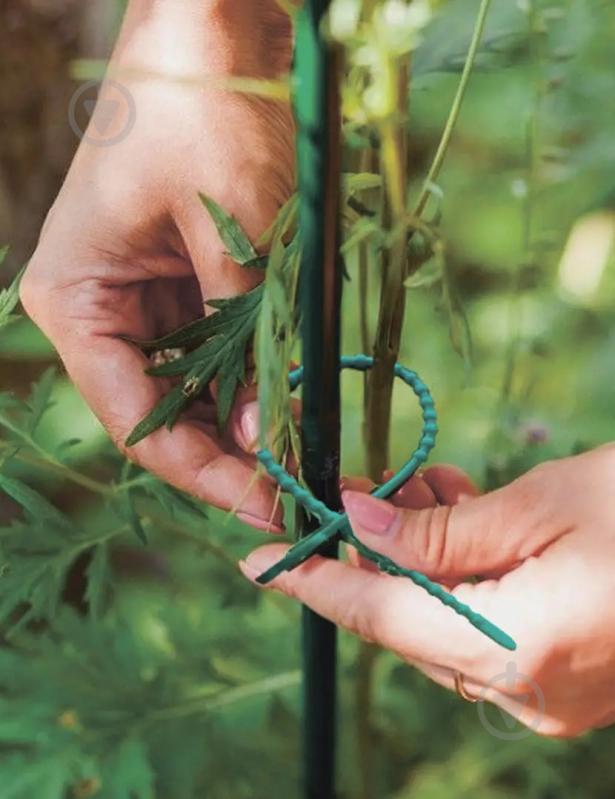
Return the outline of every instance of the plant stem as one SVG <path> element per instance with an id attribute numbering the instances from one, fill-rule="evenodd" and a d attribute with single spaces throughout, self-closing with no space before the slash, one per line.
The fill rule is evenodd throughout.
<path id="1" fill-rule="evenodd" d="M 369 283 L 370 263 L 372 259 L 372 246 L 369 241 L 365 240 L 359 244 L 358 253 L 358 278 L 359 330 L 362 353 L 371 354 L 372 346 L 369 321 Z M 370 148 L 360 151 L 358 169 L 359 173 L 374 172 L 377 167 L 377 161 L 374 150 Z M 363 430 L 363 439 L 366 440 L 366 423 L 365 418 L 367 410 L 367 402 L 369 379 L 369 372 L 363 372 L 363 409 L 364 413 Z M 363 194 L 369 195 L 370 191 Z M 366 200 L 365 195 L 362 200 Z"/>
<path id="2" fill-rule="evenodd" d="M 33 447 L 35 451 L 40 453 L 40 457 L 24 450 L 14 451 L 14 446 L 9 442 L 0 442 L 0 449 L 10 450 L 12 458 L 25 464 L 45 470 L 73 483 L 93 493 L 108 497 L 131 489 L 147 481 L 149 475 L 141 475 L 118 484 L 106 483 L 89 477 L 54 459 L 43 449 L 27 439 L 24 443 L 28 446 Z"/>
<path id="3" fill-rule="evenodd" d="M 182 703 L 168 707 L 156 708 L 148 713 L 142 724 L 158 723 L 205 713 L 233 704 L 237 702 L 297 686 L 300 682 L 300 672 L 296 670 L 267 677 L 259 681 L 224 690 L 216 694 L 202 697 L 195 697 Z"/>
<path id="4" fill-rule="evenodd" d="M 372 711 L 375 666 L 379 653 L 378 648 L 372 644 L 360 642 L 357 660 L 357 674 L 355 692 L 355 704 L 357 739 L 357 760 L 360 777 L 359 795 L 361 799 L 371 799 L 374 795 L 374 741 Z"/>
<path id="5" fill-rule="evenodd" d="M 425 180 L 413 214 L 416 217 L 420 217 L 425 209 L 434 183 L 437 179 L 444 161 L 461 108 L 478 50 L 491 0 L 481 0 L 470 44 L 459 84 L 434 158 Z"/>
<path id="6" fill-rule="evenodd" d="M 392 394 L 394 377 L 393 368 L 398 357 L 405 307 L 405 290 L 404 285 L 407 263 L 407 229 L 405 225 L 402 230 L 395 233 L 393 240 L 383 254 L 382 278 L 379 313 L 374 348 L 375 364 L 370 374 L 366 418 L 366 445 L 369 476 L 376 482 L 380 482 L 389 461 L 389 444 Z M 400 220 L 404 219 L 406 214 L 407 150 L 405 126 L 405 110 L 408 100 L 409 68 L 406 63 L 399 66 L 398 99 L 399 119 L 387 119 L 381 126 L 381 165 L 384 181 L 384 205 L 383 222 L 387 230 L 392 234 Z"/>

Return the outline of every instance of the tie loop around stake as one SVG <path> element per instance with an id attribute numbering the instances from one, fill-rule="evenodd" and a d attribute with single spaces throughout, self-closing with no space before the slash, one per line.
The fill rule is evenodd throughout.
<path id="1" fill-rule="evenodd" d="M 268 449 L 257 451 L 257 457 L 268 473 L 278 484 L 282 490 L 293 496 L 309 515 L 314 516 L 320 521 L 321 527 L 293 545 L 283 558 L 258 577 L 257 582 L 267 584 L 282 572 L 292 570 L 317 553 L 322 546 L 335 538 L 355 547 L 360 555 L 376 564 L 382 572 L 395 576 L 406 577 L 464 618 L 477 629 L 500 646 L 512 651 L 516 649 L 516 642 L 501 629 L 420 572 L 402 567 L 389 558 L 364 545 L 353 533 L 347 514 L 334 511 L 315 498 L 310 491 L 303 487 L 276 461 Z M 401 488 L 427 459 L 434 446 L 437 433 L 437 417 L 434 403 L 428 388 L 416 373 L 396 362 L 393 373 L 414 391 L 422 410 L 423 428 L 417 447 L 399 471 L 372 492 L 373 496 L 384 499 L 389 497 Z M 341 368 L 365 371 L 373 367 L 374 358 L 360 354 L 353 356 L 344 356 L 341 360 Z M 300 367 L 289 373 L 290 390 L 296 389 L 302 382 L 304 368 Z"/>

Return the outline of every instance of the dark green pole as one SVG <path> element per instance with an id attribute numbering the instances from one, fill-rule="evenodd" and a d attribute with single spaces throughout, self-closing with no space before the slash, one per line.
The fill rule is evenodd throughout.
<path id="1" fill-rule="evenodd" d="M 339 253 L 339 214 L 340 136 L 337 52 L 328 47 L 320 36 L 321 21 L 329 0 L 307 0 L 298 15 L 295 64 L 295 90 L 298 131 L 297 142 L 302 253 L 300 281 L 300 306 L 304 373 L 302 399 L 302 463 L 303 477 L 315 496 L 334 509 L 339 509 L 340 393 L 339 385 L 341 272 Z M 303 609 L 304 799 L 333 799 L 335 792 L 336 685 L 336 627 L 308 609 Z M 337 558 L 337 543 L 322 552 L 326 557 Z M 315 528 L 304 519 L 304 534 Z"/>

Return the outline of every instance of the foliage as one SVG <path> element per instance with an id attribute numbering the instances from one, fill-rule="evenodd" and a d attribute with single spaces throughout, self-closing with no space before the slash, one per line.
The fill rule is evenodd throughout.
<path id="1" fill-rule="evenodd" d="M 15 320 L 0 333 L 0 373 L 6 390 L 0 396 L 0 612 L 0 796 L 4 799 L 98 797 L 102 799 L 297 796 L 298 744 L 297 608 L 282 598 L 254 591 L 238 574 L 235 564 L 258 539 L 252 532 L 197 503 L 122 461 L 61 372 L 49 369 L 56 357 L 27 321 Z M 462 112 L 426 216 L 429 225 L 412 235 L 410 258 L 420 267 L 406 280 L 409 311 L 401 341 L 401 359 L 421 373 L 437 398 L 442 430 L 436 457 L 466 467 L 484 485 L 499 485 L 537 462 L 613 439 L 615 303 L 612 250 L 600 258 L 583 222 L 600 209 L 607 234 L 612 221 L 612 47 L 615 10 L 602 0 L 515 3 L 494 0 Z M 529 738 L 509 744 L 492 737 L 481 725 L 475 710 L 418 676 L 388 653 L 375 663 L 371 745 L 375 774 L 374 796 L 396 799 L 543 799 L 610 798 L 615 774 L 611 753 L 613 729 L 568 742 Z M 467 50 L 476 3 L 442 2 L 416 40 L 408 120 L 410 143 L 408 198 L 417 199 L 438 144 Z M 357 172 L 344 204 L 345 254 L 349 280 L 345 286 L 345 352 L 363 349 L 359 325 L 360 243 L 368 252 L 367 318 L 373 330 L 377 309 L 377 259 L 389 240 L 380 223 L 381 178 L 355 163 L 356 149 L 374 138 L 364 123 L 345 125 L 348 169 Z M 294 290 L 293 267 L 283 267 L 293 252 L 293 202 L 265 237 L 270 254 L 262 293 L 256 356 L 271 397 L 280 397 L 286 371 L 275 367 L 292 352 L 296 321 L 288 312 L 287 298 Z M 355 737 L 356 642 L 341 636 L 341 797 L 362 797 Z M 344 472 L 363 470 L 361 376 L 344 376 Z M 392 460 L 400 462 L 418 425 L 418 412 L 402 392 L 393 396 Z M 236 329 L 234 306 L 220 306 L 189 344 L 190 353 Z M 595 274 L 593 285 L 581 289 L 562 267 L 573 225 L 581 243 L 577 274 Z M 247 246 L 235 230 L 224 246 L 246 268 L 259 268 Z M 0 318 L 14 315 L 15 288 L 0 296 Z M 450 327 L 462 352 L 473 344 L 472 367 L 451 348 Z M 249 244 L 257 254 L 265 241 Z"/>

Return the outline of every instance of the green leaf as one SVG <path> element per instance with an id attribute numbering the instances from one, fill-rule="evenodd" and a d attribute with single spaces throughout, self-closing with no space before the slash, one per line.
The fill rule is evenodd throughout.
<path id="1" fill-rule="evenodd" d="M 201 193 L 198 195 L 209 213 L 226 248 L 230 257 L 237 263 L 244 266 L 252 266 L 259 262 L 260 257 L 247 236 L 235 218 L 222 209 L 214 200 Z"/>
<path id="2" fill-rule="evenodd" d="M 380 226 L 374 219 L 367 217 L 361 217 L 351 227 L 341 249 L 342 254 L 346 254 L 356 247 L 362 242 L 372 237 L 381 238 L 380 233 Z"/>
<path id="3" fill-rule="evenodd" d="M 121 492 L 118 505 L 118 509 L 120 517 L 126 520 L 130 526 L 133 533 L 144 546 L 148 546 L 148 539 L 140 517 L 136 509 L 134 501 L 134 496 L 136 489 L 129 489 Z M 120 482 L 124 483 L 132 478 L 134 466 L 130 461 L 126 460 L 122 468 L 120 476 Z"/>
<path id="4" fill-rule="evenodd" d="M 263 292 L 262 284 L 251 291 L 233 298 L 220 300 L 211 300 L 209 304 L 218 311 L 203 322 L 210 322 L 209 326 L 205 323 L 201 328 L 201 334 L 206 336 L 206 342 L 191 353 L 184 357 L 148 370 L 149 374 L 155 376 L 175 376 L 184 374 L 197 365 L 220 358 L 220 348 L 232 349 L 235 341 L 244 342 L 254 330 L 254 323 L 259 311 Z"/>
<path id="5" fill-rule="evenodd" d="M 257 243 L 260 245 L 265 245 L 275 240 L 282 241 L 291 228 L 295 225 L 298 216 L 299 198 L 297 192 L 289 198 L 279 210 L 275 219 L 266 231 L 262 234 Z"/>
<path id="6" fill-rule="evenodd" d="M 72 523 L 67 517 L 40 494 L 19 480 L 0 473 L 0 490 L 9 496 L 20 505 L 36 521 L 48 521 L 66 529 L 72 529 Z"/>
<path id="7" fill-rule="evenodd" d="M 125 447 L 132 447 L 156 430 L 164 426 L 168 418 L 179 410 L 181 412 L 185 404 L 185 399 L 181 386 L 177 386 L 170 391 L 154 408 L 143 420 L 137 424 L 126 440 Z"/>
<path id="8" fill-rule="evenodd" d="M 346 173 L 342 175 L 342 189 L 345 194 L 349 196 L 371 189 L 380 188 L 382 184 L 382 178 L 379 174 L 367 173 Z"/>
<path id="9" fill-rule="evenodd" d="M 110 591 L 111 575 L 107 542 L 101 542 L 96 547 L 86 571 L 87 583 L 85 595 L 93 619 L 101 619 L 108 604 Z"/>
<path id="10" fill-rule="evenodd" d="M 473 361 L 473 344 L 470 326 L 463 304 L 458 294 L 447 265 L 444 253 L 440 253 L 437 259 L 440 264 L 442 279 L 442 297 L 449 322 L 449 335 L 453 347 L 463 360 L 466 372 L 466 380 L 469 376 Z"/>
<path id="11" fill-rule="evenodd" d="M 404 284 L 407 289 L 431 288 L 442 281 L 442 271 L 436 259 L 433 262 L 429 263 L 424 267 L 407 278 Z"/>
<path id="12" fill-rule="evenodd" d="M 19 302 L 19 287 L 21 279 L 25 270 L 25 267 L 18 274 L 8 288 L 0 290 L 0 328 L 5 326 L 18 317 L 12 313 Z M 3 247 L 0 251 L 0 265 L 2 264 L 8 251 L 8 247 Z"/>
<path id="13" fill-rule="evenodd" d="M 146 746 L 142 741 L 136 738 L 126 739 L 107 761 L 103 774 L 103 787 L 106 796 L 113 797 L 113 799 L 154 799 L 155 775 Z"/>
<path id="14" fill-rule="evenodd" d="M 31 799 L 35 797 L 42 799 L 64 799 L 69 784 L 70 776 L 69 765 L 65 758 L 54 756 L 38 757 L 34 758 L 20 753 L 7 757 L 3 757 L 0 763 L 0 770 L 2 774 L 2 799 Z"/>
<path id="15" fill-rule="evenodd" d="M 217 396 L 216 401 L 218 425 L 221 430 L 224 429 L 232 408 L 238 384 L 244 382 L 245 378 L 245 348 L 241 347 L 238 352 L 234 352 L 227 366 L 219 371 L 217 383 Z"/>
<path id="16" fill-rule="evenodd" d="M 29 419 L 27 421 L 27 430 L 30 435 L 34 433 L 43 415 L 53 404 L 51 397 L 57 372 L 55 367 L 52 366 L 45 371 L 37 383 L 33 387 L 29 398 L 27 404 L 31 412 Z"/>
<path id="17" fill-rule="evenodd" d="M 207 319 L 202 320 L 199 333 L 209 337 L 202 345 L 184 357 L 147 371 L 152 376 L 184 376 L 183 385 L 176 387 L 140 422 L 127 439 L 126 446 L 133 446 L 152 432 L 164 425 L 171 429 L 184 408 L 188 406 L 210 381 L 216 378 L 220 384 L 218 404 L 218 422 L 221 429 L 226 425 L 238 385 L 245 377 L 246 350 L 253 336 L 261 305 L 263 289 L 262 284 L 249 292 L 229 299 L 211 300 L 210 304 L 218 311 Z"/>

